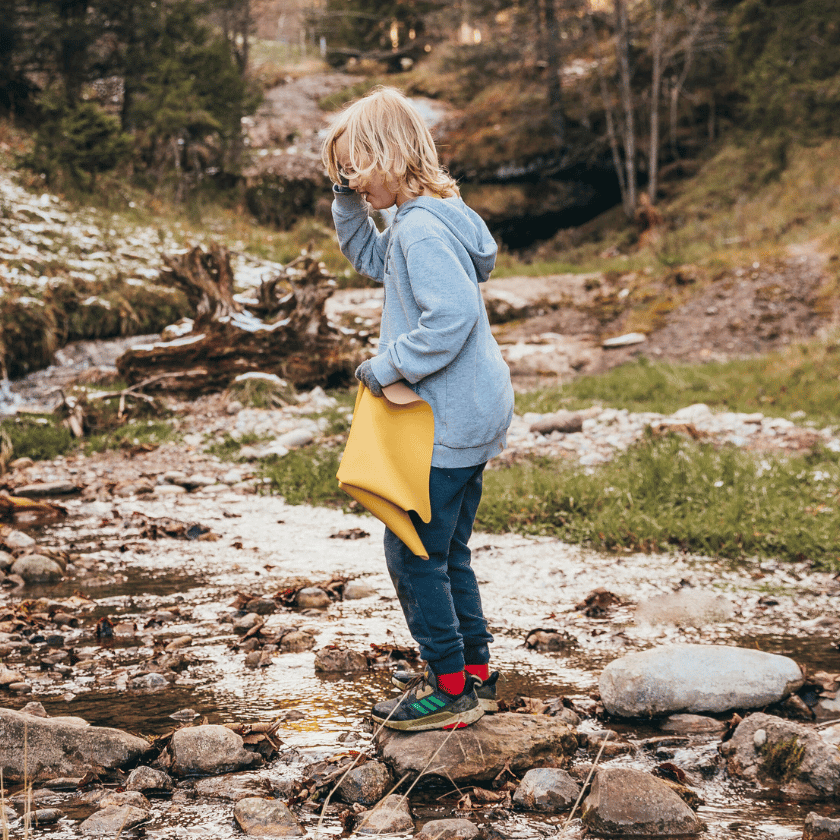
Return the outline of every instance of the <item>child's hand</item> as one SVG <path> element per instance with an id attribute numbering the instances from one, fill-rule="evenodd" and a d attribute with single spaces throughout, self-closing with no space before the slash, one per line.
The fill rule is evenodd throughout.
<path id="1" fill-rule="evenodd" d="M 383 393 L 381 385 L 373 373 L 370 360 L 366 360 L 355 370 L 355 377 L 367 387 L 373 396 L 377 397 L 381 397 Z"/>

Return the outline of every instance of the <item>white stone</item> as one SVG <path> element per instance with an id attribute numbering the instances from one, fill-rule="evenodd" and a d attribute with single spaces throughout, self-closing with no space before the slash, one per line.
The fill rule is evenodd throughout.
<path id="1" fill-rule="evenodd" d="M 599 678 L 601 698 L 608 713 L 625 717 L 650 716 L 674 712 L 724 712 L 733 709 L 759 708 L 782 699 L 803 684 L 802 669 L 790 658 L 755 650 L 724 646 L 687 644 L 661 647 L 626 655 L 608 664 Z"/>

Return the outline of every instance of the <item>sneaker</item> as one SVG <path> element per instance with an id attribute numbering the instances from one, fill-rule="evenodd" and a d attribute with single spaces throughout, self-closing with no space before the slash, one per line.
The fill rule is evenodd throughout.
<path id="1" fill-rule="evenodd" d="M 481 718 L 484 713 L 475 692 L 476 679 L 467 674 L 464 691 L 457 696 L 449 695 L 438 688 L 435 675 L 428 670 L 405 685 L 406 693 L 400 697 L 376 703 L 371 713 L 372 720 L 389 728 L 405 731 L 416 731 L 463 728 Z"/>
<path id="2" fill-rule="evenodd" d="M 485 714 L 493 714 L 499 710 L 496 685 L 500 675 L 498 671 L 493 671 L 487 680 L 483 681 L 475 675 L 471 675 L 476 687 L 476 696 Z M 413 681 L 425 676 L 424 675 L 431 672 L 427 669 L 422 672 L 397 671 L 392 674 L 392 684 L 404 691 Z"/>

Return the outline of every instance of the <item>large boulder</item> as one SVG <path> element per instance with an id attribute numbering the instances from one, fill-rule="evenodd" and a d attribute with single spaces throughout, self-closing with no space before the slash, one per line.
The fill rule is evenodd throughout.
<path id="1" fill-rule="evenodd" d="M 451 732 L 436 730 L 407 733 L 384 728 L 377 737 L 376 744 L 383 760 L 391 767 L 397 778 L 406 773 L 417 774 L 423 771 L 449 779 L 454 783 L 494 779 L 508 765 L 513 772 L 523 772 L 541 763 L 558 763 L 576 751 L 578 743 L 573 729 L 555 718 L 544 716 L 529 716 L 512 713 L 502 713 L 483 717 L 471 726 Z"/>
<path id="2" fill-rule="evenodd" d="M 835 745 L 823 739 L 818 731 L 798 723 L 762 713 L 754 713 L 741 722 L 730 740 L 721 744 L 720 751 L 727 761 L 727 768 L 731 774 L 772 790 L 780 790 L 790 798 L 803 799 L 840 797 L 840 752 Z"/>
<path id="3" fill-rule="evenodd" d="M 624 768 L 602 768 L 597 771 L 589 794 L 583 804 L 582 821 L 590 832 L 602 837 L 660 836 L 669 838 L 695 835 L 700 832 L 702 825 L 694 813 L 677 794 L 664 782 L 642 771 Z"/>
<path id="4" fill-rule="evenodd" d="M 170 746 L 172 757 L 171 771 L 180 776 L 197 775 L 210 775 L 233 772 L 261 765 L 263 760 L 259 755 L 245 749 L 242 737 L 229 728 L 221 725 L 203 725 L 179 729 L 173 734 Z"/>
<path id="5" fill-rule="evenodd" d="M 729 710 L 759 708 L 778 701 L 803 684 L 801 668 L 790 658 L 755 650 L 723 646 L 686 644 L 662 647 L 626 655 L 608 664 L 599 678 L 600 694 L 605 707 L 610 714 L 623 717 L 653 716 L 675 712 L 724 712 Z"/>
<path id="6" fill-rule="evenodd" d="M 117 729 L 85 725 L 80 719 L 54 719 L 35 716 L 7 709 L 0 709 L 0 763 L 6 783 L 35 782 L 61 777 L 80 777 L 89 772 L 111 771 L 135 763 L 151 748 L 146 740 Z M 24 754 L 28 760 L 24 768 Z"/>
<path id="7" fill-rule="evenodd" d="M 840 840 L 840 819 L 836 819 L 822 816 L 813 812 L 808 814 L 804 826 L 802 840 Z"/>

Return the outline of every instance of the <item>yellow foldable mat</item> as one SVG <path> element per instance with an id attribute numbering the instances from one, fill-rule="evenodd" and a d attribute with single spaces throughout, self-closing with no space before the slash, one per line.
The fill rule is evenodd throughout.
<path id="1" fill-rule="evenodd" d="M 429 479 L 434 438 L 434 419 L 431 407 L 402 381 L 383 388 L 384 397 L 376 398 L 363 384 L 359 387 L 349 436 L 337 475 L 339 486 L 396 534 L 415 555 L 428 559 L 428 555 L 407 511 L 414 510 L 423 522 L 431 521 Z"/>

